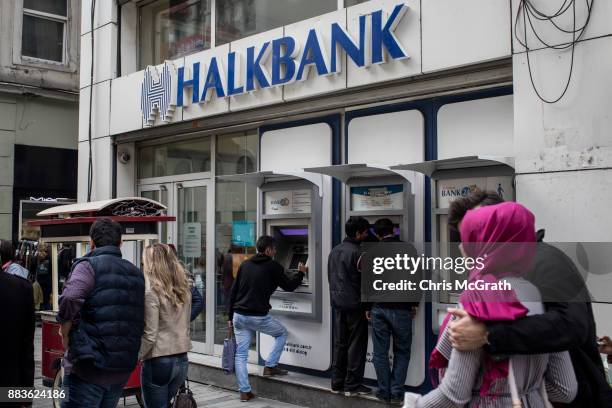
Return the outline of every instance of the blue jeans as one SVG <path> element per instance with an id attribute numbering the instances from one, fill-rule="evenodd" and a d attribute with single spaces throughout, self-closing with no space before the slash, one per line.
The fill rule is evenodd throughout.
<path id="1" fill-rule="evenodd" d="M 180 387 L 185 381 L 187 377 L 188 367 L 188 358 L 186 353 L 181 355 L 157 357 L 143 361 L 141 375 L 142 397 L 146 408 L 166 408 L 170 406 L 170 402 L 176 395 Z"/>
<path id="2" fill-rule="evenodd" d="M 408 309 L 388 309 L 383 307 L 375 306 L 371 312 L 373 332 L 373 363 L 376 371 L 379 389 L 378 394 L 384 397 L 403 397 L 406 378 L 410 359 L 412 336 L 412 318 Z M 390 367 L 389 352 L 391 337 L 393 341 L 393 368 Z"/>
<path id="3" fill-rule="evenodd" d="M 115 408 L 122 395 L 124 384 L 104 385 L 99 385 L 87 382 L 74 374 L 64 375 L 62 387 L 65 393 L 65 398 L 61 404 L 61 408 L 80 408 L 84 407 L 93 408 Z"/>
<path id="4" fill-rule="evenodd" d="M 254 332 L 260 332 L 271 336 L 275 338 L 274 345 L 266 361 L 265 365 L 271 368 L 275 367 L 279 361 L 287 339 L 288 333 L 286 329 L 280 322 L 269 315 L 263 316 L 246 316 L 234 312 L 233 323 L 237 346 L 235 358 L 235 368 L 239 391 L 244 392 L 251 392 L 248 376 L 247 361 L 251 337 Z"/>

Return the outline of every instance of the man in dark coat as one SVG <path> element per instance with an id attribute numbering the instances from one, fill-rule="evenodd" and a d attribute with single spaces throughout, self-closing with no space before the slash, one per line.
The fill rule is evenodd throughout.
<path id="1" fill-rule="evenodd" d="M 95 221 L 90 230 L 92 252 L 75 262 L 60 298 L 57 318 L 61 325 L 62 341 L 67 352 L 63 362 L 64 372 L 63 387 L 67 394 L 62 403 L 62 408 L 83 407 L 115 407 L 121 395 L 125 384 L 136 365 L 144 327 L 144 299 L 145 283 L 142 271 L 121 257 L 121 225 L 107 218 Z"/>
<path id="2" fill-rule="evenodd" d="M 453 314 L 461 319 L 449 324 L 449 328 L 454 347 L 460 350 L 470 350 L 485 346 L 490 354 L 496 355 L 552 353 L 569 350 L 578 383 L 578 393 L 576 399 L 568 407 L 593 408 L 612 407 L 612 391 L 606 380 L 602 362 L 598 350 L 595 322 L 591 305 L 583 280 L 572 260 L 559 249 L 547 244 L 540 242 L 536 250 L 536 256 L 533 269 L 524 276 L 540 290 L 547 312 L 540 315 L 530 316 L 510 322 L 499 322 L 484 324 L 475 320 L 461 310 L 453 310 Z M 467 210 L 480 206 L 495 204 L 504 201 L 494 193 L 477 193 L 452 203 L 449 214 L 449 223 L 457 227 Z M 543 239 L 543 231 L 538 231 L 538 241 Z"/>
<path id="3" fill-rule="evenodd" d="M 332 361 L 332 391 L 337 393 L 344 392 L 346 396 L 371 393 L 370 389 L 362 384 L 363 380 L 367 351 L 368 333 L 368 324 L 365 313 L 367 308 L 361 301 L 361 273 L 359 269 L 359 262 L 361 255 L 360 243 L 369 236 L 369 222 L 361 217 L 351 217 L 345 224 L 346 239 L 331 250 L 328 261 L 328 276 L 331 302 L 333 310 L 333 333 L 334 341 Z"/>
<path id="4" fill-rule="evenodd" d="M 0 349 L 4 351 L 0 373 L 0 386 L 12 388 L 33 387 L 34 379 L 34 345 L 35 317 L 32 285 L 26 279 L 0 271 L 0 323 L 0 327 L 5 328 L 0 339 Z M 18 403 L 10 406 L 21 407 L 24 403 Z"/>
<path id="5" fill-rule="evenodd" d="M 378 382 L 377 398 L 384 401 L 390 402 L 394 405 L 402 405 L 404 398 L 404 387 L 411 355 L 412 334 L 412 323 L 417 311 L 419 302 L 382 302 L 373 304 L 371 311 L 367 315 L 372 324 L 373 360 Z M 393 222 L 387 218 L 383 218 L 376 221 L 374 225 L 375 234 L 382 243 L 398 243 L 402 241 L 395 234 Z M 413 245 L 408 243 L 406 247 L 409 251 L 408 255 L 413 258 L 417 258 L 417 252 Z M 393 346 L 393 366 L 390 365 L 389 356 L 389 351 L 391 344 L 391 338 Z M 419 281 L 418 276 L 414 281 Z"/>
<path id="6" fill-rule="evenodd" d="M 240 401 L 247 402 L 255 397 L 252 391 L 248 378 L 247 362 L 252 333 L 258 332 L 272 336 L 274 340 L 274 344 L 265 364 L 263 376 L 271 376 L 286 375 L 287 371 L 278 366 L 288 335 L 287 329 L 279 321 L 269 314 L 271 309 L 270 298 L 278 287 L 291 293 L 300 286 L 307 271 L 307 267 L 300 262 L 298 266 L 298 272 L 289 274 L 282 265 L 274 260 L 276 253 L 276 242 L 273 237 L 263 235 L 256 241 L 257 254 L 241 264 L 232 288 L 229 306 L 229 326 L 235 329 L 236 348 L 235 369 L 240 395 Z"/>

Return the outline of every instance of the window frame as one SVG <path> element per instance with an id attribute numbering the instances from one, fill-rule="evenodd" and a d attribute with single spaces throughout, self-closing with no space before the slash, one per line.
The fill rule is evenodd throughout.
<path id="1" fill-rule="evenodd" d="M 13 56 L 13 64 L 69 72 L 76 72 L 78 68 L 78 59 L 79 51 L 77 47 L 80 43 L 79 38 L 80 33 L 75 32 L 79 25 L 74 23 L 79 21 L 80 8 L 73 5 L 74 0 L 66 0 L 66 16 L 25 8 L 23 0 L 15 0 L 14 5 Z M 62 52 L 62 62 L 24 55 L 22 55 L 23 27 L 23 20 L 26 15 L 31 17 L 63 23 Z"/>
<path id="2" fill-rule="evenodd" d="M 143 65 L 143 58 L 151 58 L 153 67 L 164 62 L 155 63 L 155 25 L 156 21 L 143 22 L 143 9 L 149 7 L 153 9 L 153 12 L 149 11 L 150 17 L 155 17 L 155 9 L 158 9 L 158 4 L 165 0 L 141 0 L 136 5 L 137 8 L 136 13 L 137 24 L 136 25 L 136 65 L 139 70 L 143 70 L 152 64 Z M 211 6 L 210 15 L 210 45 L 202 50 L 195 51 L 181 54 L 172 59 L 179 59 L 198 52 L 209 50 L 214 48 L 215 44 L 215 36 L 214 32 L 215 18 L 215 8 L 216 0 L 208 0 Z M 141 34 L 146 23 L 148 32 L 149 30 L 149 43 L 147 44 L 150 49 L 145 52 L 143 50 L 144 45 Z"/>
<path id="3" fill-rule="evenodd" d="M 139 71 L 145 69 L 143 63 L 143 54 L 142 50 L 143 44 L 141 41 L 141 32 L 143 23 L 142 18 L 142 7 L 150 6 L 154 3 L 158 2 L 160 0 L 138 0 L 136 3 L 137 10 L 136 11 L 136 66 Z M 210 13 L 210 48 L 206 48 L 205 50 L 213 49 L 217 47 L 216 28 L 217 23 L 216 6 L 217 1 L 224 1 L 222 0 L 209 0 L 211 8 Z M 345 7 L 345 0 L 337 0 L 337 6 L 336 11 L 341 10 Z M 180 56 L 179 58 L 193 54 L 191 53 Z"/>

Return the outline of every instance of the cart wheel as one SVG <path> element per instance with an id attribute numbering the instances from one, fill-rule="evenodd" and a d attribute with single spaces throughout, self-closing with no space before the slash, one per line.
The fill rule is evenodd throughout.
<path id="1" fill-rule="evenodd" d="M 64 372 L 63 367 L 60 367 L 57 371 L 53 381 L 52 387 L 53 405 L 54 408 L 60 408 L 61 404 L 61 398 L 56 398 L 56 395 L 59 395 L 62 389 L 63 380 L 63 376 Z"/>
<path id="2" fill-rule="evenodd" d="M 140 391 L 138 391 L 135 395 L 136 398 L 138 403 L 141 408 L 144 408 L 144 403 L 142 397 L 142 395 Z"/>

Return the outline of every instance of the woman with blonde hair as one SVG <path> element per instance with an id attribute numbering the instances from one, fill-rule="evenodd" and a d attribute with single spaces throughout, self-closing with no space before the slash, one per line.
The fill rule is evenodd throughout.
<path id="1" fill-rule="evenodd" d="M 188 275 L 172 249 L 166 244 L 154 244 L 145 248 L 143 255 L 143 267 L 145 279 L 145 326 L 140 349 L 140 358 L 143 362 L 141 377 L 143 399 L 146 408 L 167 408 L 187 376 L 188 362 L 187 353 L 191 347 L 189 328 L 191 305 L 191 293 Z"/>

